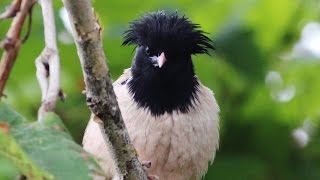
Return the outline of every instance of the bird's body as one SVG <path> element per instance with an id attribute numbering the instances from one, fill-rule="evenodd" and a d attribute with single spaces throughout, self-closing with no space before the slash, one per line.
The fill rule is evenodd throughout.
<path id="1" fill-rule="evenodd" d="M 170 16 L 158 12 L 147 16 L 143 19 L 132 24 L 132 30 L 128 31 L 124 44 L 134 43 L 138 45 L 135 58 L 131 69 L 126 69 L 124 73 L 114 84 L 114 88 L 122 115 L 131 140 L 137 151 L 139 161 L 151 161 L 151 167 L 147 169 L 148 174 L 156 175 L 162 180 L 193 180 L 200 179 L 205 173 L 208 167 L 208 163 L 213 160 L 219 139 L 219 116 L 218 118 L 219 108 L 211 90 L 204 86 L 195 75 L 191 58 L 191 54 L 207 52 L 205 48 L 213 48 L 207 43 L 208 39 L 200 31 L 196 30 L 197 26 L 193 24 L 185 18 L 174 14 Z M 86 130 L 83 141 L 84 149 L 98 157 L 102 167 L 111 178 L 115 175 L 115 166 L 107 150 L 97 123 L 91 119 Z M 186 33 L 193 37 L 184 37 L 184 39 L 190 38 L 181 44 L 180 48 L 176 47 L 176 37 L 171 36 L 178 32 L 182 33 L 184 28 L 190 28 Z M 153 32 L 146 30 L 147 34 L 138 32 L 142 25 L 159 28 Z M 146 41 L 145 36 L 152 36 L 150 41 Z M 171 30 L 164 32 L 166 29 Z"/>

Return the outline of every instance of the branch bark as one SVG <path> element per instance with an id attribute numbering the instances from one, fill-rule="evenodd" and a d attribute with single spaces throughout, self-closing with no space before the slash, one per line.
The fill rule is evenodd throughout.
<path id="1" fill-rule="evenodd" d="M 17 12 L 19 12 L 21 4 L 21 1 L 23 0 L 14 0 L 11 5 L 7 8 L 5 12 L 0 15 L 0 20 L 6 19 L 8 18 L 15 17 Z"/>
<path id="2" fill-rule="evenodd" d="M 35 2 L 34 0 L 16 0 L 12 3 L 11 8 L 10 8 L 3 14 L 1 16 L 0 20 L 14 16 L 14 18 L 8 31 L 5 39 L 1 44 L 1 45 L 5 50 L 2 56 L 2 58 L 0 64 L 0 97 L 3 96 L 3 91 L 16 58 L 18 54 L 21 43 L 21 39 L 20 36 L 24 22 L 30 11 Z"/>
<path id="3" fill-rule="evenodd" d="M 39 83 L 42 94 L 42 103 L 38 111 L 38 120 L 42 120 L 44 116 L 47 112 L 52 112 L 54 109 L 59 95 L 60 81 L 60 63 L 57 45 L 56 38 L 56 31 L 52 0 L 40 0 L 39 2 L 41 6 L 43 19 L 44 29 L 45 43 L 45 47 L 38 58 L 37 58 L 35 63 L 36 65 L 37 71 L 36 75 Z"/>
<path id="4" fill-rule="evenodd" d="M 86 88 L 87 104 L 93 113 L 103 121 L 100 123 L 101 128 L 104 132 L 105 141 L 109 146 L 109 151 L 114 155 L 113 160 L 118 167 L 116 170 L 120 179 L 131 180 L 146 180 L 147 178 L 146 174 L 137 157 L 136 151 L 131 143 L 120 112 L 110 77 L 108 68 L 106 64 L 106 58 L 103 51 L 100 32 L 101 28 L 94 15 L 91 0 L 63 0 L 63 1 L 68 13 L 70 21 L 73 27 L 75 41 L 83 72 Z"/>

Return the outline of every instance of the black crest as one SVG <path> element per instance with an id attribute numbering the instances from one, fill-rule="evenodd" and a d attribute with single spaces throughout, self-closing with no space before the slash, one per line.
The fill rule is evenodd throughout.
<path id="1" fill-rule="evenodd" d="M 195 54 L 208 53 L 208 49 L 215 49 L 212 45 L 212 41 L 206 36 L 204 31 L 200 30 L 200 25 L 192 23 L 189 19 L 184 16 L 179 16 L 177 13 L 167 14 L 163 11 L 159 11 L 157 12 L 149 13 L 144 16 L 140 19 L 134 21 L 130 23 L 130 28 L 125 34 L 123 45 L 135 44 L 136 45 L 141 46 L 145 45 L 150 46 L 165 46 L 169 45 L 176 48 L 184 53 L 191 54 Z"/>

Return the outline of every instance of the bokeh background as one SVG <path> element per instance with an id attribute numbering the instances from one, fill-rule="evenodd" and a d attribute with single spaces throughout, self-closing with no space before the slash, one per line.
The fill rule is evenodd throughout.
<path id="1" fill-rule="evenodd" d="M 107 56 L 113 79 L 117 78 L 125 68 L 130 67 L 134 47 L 121 47 L 122 35 L 127 28 L 129 22 L 147 12 L 159 10 L 176 11 L 187 16 L 194 22 L 199 23 L 214 41 L 216 49 L 211 56 L 201 55 L 193 57 L 197 74 L 203 83 L 213 90 L 221 108 L 221 136 L 220 149 L 217 154 L 215 161 L 210 167 L 205 179 L 236 180 L 320 180 L 320 134 L 319 130 L 320 114 L 320 4 L 319 0 L 204 0 L 200 1 L 190 0 L 164 0 L 160 1 L 144 0 L 111 0 L 107 1 L 95 0 L 94 5 L 97 14 L 103 27 L 104 48 Z M 56 20 L 61 61 L 61 85 L 67 96 L 66 102 L 58 102 L 56 112 L 61 116 L 76 141 L 80 143 L 87 122 L 90 114 L 81 91 L 84 87 L 81 70 L 75 46 L 66 24 L 61 1 L 55 1 Z M 36 78 L 34 61 L 44 47 L 42 19 L 40 8 L 36 6 L 33 12 L 32 32 L 28 40 L 22 47 L 5 90 L 6 97 L 3 101 L 9 104 L 31 121 L 36 119 L 37 110 L 40 104 L 40 92 Z M 17 170 L 0 154 L 0 180 L 16 178 Z M 0 39 L 4 38 L 11 20 L 0 21 Z M 0 12 L 4 10 L 11 0 L 0 0 Z"/>

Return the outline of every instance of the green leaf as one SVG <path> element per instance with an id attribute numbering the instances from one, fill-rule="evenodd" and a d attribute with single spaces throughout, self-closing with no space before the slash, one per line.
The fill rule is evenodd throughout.
<path id="1" fill-rule="evenodd" d="M 13 126 L 15 126 L 23 123 L 24 120 L 22 116 L 3 103 L 0 103 L 0 122 L 4 122 L 8 123 Z"/>
<path id="2" fill-rule="evenodd" d="M 3 123 L 0 127 L 0 154 L 7 158 L 16 166 L 20 169 L 21 173 L 25 175 L 28 179 L 33 179 L 37 180 L 44 179 L 53 179 L 53 176 L 43 170 L 33 162 L 30 159 L 23 150 L 17 143 L 13 137 L 9 134 L 6 129 L 6 125 Z"/>
<path id="3" fill-rule="evenodd" d="M 7 106 L 0 102 L 0 123 L 3 124 L 2 132 L 0 135 L 0 150 L 1 154 L 5 154 L 17 167 L 21 173 L 32 179 L 53 179 L 62 180 L 69 179 L 86 180 L 91 179 L 92 174 L 103 174 L 96 161 L 87 153 L 83 150 L 81 146 L 75 143 L 59 117 L 53 113 L 48 113 L 42 122 L 25 123 L 20 115 Z"/>

